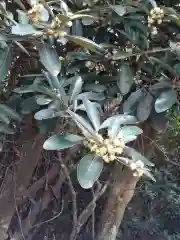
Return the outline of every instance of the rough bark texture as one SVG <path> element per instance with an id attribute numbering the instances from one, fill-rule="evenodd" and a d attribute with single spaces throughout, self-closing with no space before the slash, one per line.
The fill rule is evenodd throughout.
<path id="1" fill-rule="evenodd" d="M 139 178 L 133 176 L 131 171 L 128 168 L 124 167 L 117 163 L 114 168 L 112 175 L 112 181 L 111 188 L 109 194 L 108 200 L 101 218 L 99 231 L 98 233 L 97 240 L 115 240 L 122 220 L 124 215 L 125 210 L 128 204 L 131 200 L 134 194 L 135 188 Z M 153 146 L 152 141 L 156 141 L 155 140 L 158 135 L 149 125 L 146 125 L 144 129 L 144 136 L 148 136 L 148 138 L 144 137 L 136 142 L 136 146 L 134 146 L 137 150 L 141 152 L 149 158 L 153 151 Z"/>

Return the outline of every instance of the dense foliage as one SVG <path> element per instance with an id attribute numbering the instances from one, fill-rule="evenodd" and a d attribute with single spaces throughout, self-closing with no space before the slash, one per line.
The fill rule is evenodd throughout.
<path id="1" fill-rule="evenodd" d="M 179 31 L 180 22 L 179 5 L 174 2 L 137 1 L 108 2 L 75 0 L 65 2 L 61 0 L 57 1 L 32 0 L 26 1 L 17 0 L 0 3 L 0 74 L 1 78 L 0 131 L 4 134 L 11 134 L 15 132 L 15 121 L 21 121 L 25 115 L 33 113 L 35 119 L 38 123 L 40 133 L 46 134 L 47 138 L 43 146 L 44 150 L 59 151 L 70 148 L 77 144 L 83 147 L 84 153 L 77 167 L 77 178 L 81 186 L 86 189 L 91 188 L 99 178 L 104 166 L 108 167 L 117 162 L 126 166 L 132 170 L 134 176 L 139 177 L 145 175 L 155 180 L 150 172 L 153 165 L 145 156 L 133 148 L 135 140 L 143 136 L 149 138 L 143 134 L 144 123 L 153 127 L 157 132 L 162 133 L 167 129 L 167 113 L 174 104 L 178 104 L 179 79 L 180 71 L 180 54 Z"/>

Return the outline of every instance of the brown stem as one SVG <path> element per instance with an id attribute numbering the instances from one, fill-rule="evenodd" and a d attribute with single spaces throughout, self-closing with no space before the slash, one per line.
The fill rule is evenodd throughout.
<path id="1" fill-rule="evenodd" d="M 133 176 L 131 171 L 127 168 L 126 168 L 122 170 L 122 168 L 120 164 L 116 164 L 113 173 L 113 181 L 112 188 L 109 195 L 108 201 L 105 207 L 105 210 L 102 216 L 100 226 L 99 234 L 97 238 L 97 240 L 115 240 L 120 225 L 127 205 L 133 196 L 136 184 L 137 184 L 138 178 Z"/>

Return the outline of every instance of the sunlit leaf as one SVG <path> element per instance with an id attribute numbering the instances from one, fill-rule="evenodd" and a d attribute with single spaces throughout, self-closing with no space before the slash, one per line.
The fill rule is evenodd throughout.
<path id="1" fill-rule="evenodd" d="M 92 123 L 93 126 L 96 131 L 98 132 L 100 125 L 100 115 L 99 111 L 93 103 L 86 98 L 83 98 L 83 102 L 86 109 L 87 114 Z"/>
<path id="2" fill-rule="evenodd" d="M 57 116 L 56 115 L 54 109 L 43 109 L 35 113 L 34 117 L 36 120 L 40 120 L 53 118 Z"/>
<path id="3" fill-rule="evenodd" d="M 156 180 L 153 176 L 148 170 L 144 170 L 144 175 L 151 179 L 152 181 L 156 182 Z"/>
<path id="4" fill-rule="evenodd" d="M 170 89 L 172 90 L 169 90 L 162 92 L 156 100 L 155 103 L 155 109 L 157 113 L 163 112 L 167 110 L 173 105 L 176 103 L 177 99 L 177 94 L 175 90 L 174 89 Z"/>
<path id="5" fill-rule="evenodd" d="M 114 123 L 108 127 L 108 136 L 111 138 L 116 138 L 118 133 L 121 126 L 121 118 L 116 117 L 118 118 L 114 119 L 116 120 L 112 122 Z"/>
<path id="6" fill-rule="evenodd" d="M 18 20 L 20 24 L 28 24 L 29 20 L 27 13 L 23 11 L 18 9 L 17 11 L 18 15 Z"/>
<path id="7" fill-rule="evenodd" d="M 94 52 L 99 53 L 97 52 L 104 53 L 105 51 L 105 49 L 101 47 L 97 44 L 91 40 L 90 39 L 78 36 L 71 36 L 69 35 L 67 36 L 68 40 L 69 40 L 77 44 L 78 45 L 82 46 L 82 47 L 86 48 L 91 51 Z"/>
<path id="8" fill-rule="evenodd" d="M 153 96 L 149 93 L 147 93 L 142 99 L 138 105 L 137 108 L 137 112 L 136 114 L 139 121 L 143 121 L 147 120 L 151 112 L 153 101 Z"/>
<path id="9" fill-rule="evenodd" d="M 111 5 L 111 8 L 120 16 L 122 16 L 127 13 L 125 12 L 127 11 L 125 6 L 121 5 Z"/>
<path id="10" fill-rule="evenodd" d="M 133 83 L 133 77 L 132 72 L 128 64 L 123 64 L 120 68 L 118 76 L 117 84 L 122 94 L 123 95 L 127 94 L 130 90 Z"/>
<path id="11" fill-rule="evenodd" d="M 66 135 L 54 135 L 46 140 L 44 144 L 43 143 L 43 148 L 47 150 L 58 150 L 65 149 L 71 147 L 83 139 L 79 137 L 79 136 L 71 134 L 66 133 Z"/>
<path id="12" fill-rule="evenodd" d="M 118 119 L 121 121 L 119 123 L 123 125 L 126 124 L 133 124 L 137 123 L 137 119 L 133 116 L 132 115 L 118 114 L 120 115 L 116 115 L 109 118 L 104 121 L 100 127 L 102 130 L 102 128 L 106 128 L 113 125 L 117 118 Z"/>
<path id="13" fill-rule="evenodd" d="M 28 24 L 19 24 L 12 26 L 11 34 L 12 32 L 12 34 L 24 36 L 25 35 L 32 35 L 37 33 L 37 31 L 32 25 Z"/>
<path id="14" fill-rule="evenodd" d="M 126 126 L 122 127 L 118 133 L 117 138 L 118 138 L 122 139 L 124 143 L 127 143 L 136 139 L 138 135 L 139 135 L 143 133 L 142 129 L 138 128 L 140 127 L 134 126 Z"/>
<path id="15" fill-rule="evenodd" d="M 77 168 L 77 178 L 82 188 L 87 189 L 91 188 L 98 179 L 99 178 L 103 168 L 103 161 L 100 157 L 89 154 L 90 155 L 85 155 L 80 161 Z"/>
<path id="16" fill-rule="evenodd" d="M 40 105 L 48 105 L 51 101 L 52 103 L 52 99 L 44 95 L 45 96 L 41 95 L 43 96 L 39 96 L 36 100 L 37 104 Z"/>
<path id="17" fill-rule="evenodd" d="M 52 46 L 46 43 L 44 43 L 40 45 L 38 49 L 39 49 L 39 51 L 40 59 L 45 68 L 54 76 L 57 76 L 59 73 L 61 69 L 61 63 L 58 56 L 56 51 L 55 49 L 51 47 Z"/>

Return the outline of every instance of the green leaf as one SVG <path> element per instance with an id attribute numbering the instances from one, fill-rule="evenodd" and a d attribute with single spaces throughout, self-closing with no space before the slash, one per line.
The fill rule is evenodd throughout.
<path id="1" fill-rule="evenodd" d="M 100 125 L 100 115 L 99 111 L 93 103 L 86 98 L 83 98 L 83 103 L 86 109 L 87 114 L 92 123 L 93 126 L 96 131 L 97 132 L 98 132 Z"/>
<path id="2" fill-rule="evenodd" d="M 155 109 L 157 113 L 163 112 L 167 110 L 173 106 L 171 105 L 174 105 L 176 103 L 177 99 L 177 94 L 175 90 L 173 89 L 170 90 L 162 92 L 156 100 L 155 103 Z"/>
<path id="3" fill-rule="evenodd" d="M 122 5 L 111 5 L 111 8 L 120 16 L 124 16 L 122 15 L 126 14 L 126 7 Z"/>
<path id="4" fill-rule="evenodd" d="M 152 109 L 153 99 L 152 95 L 149 93 L 147 93 L 142 99 L 138 105 L 137 108 L 137 117 L 139 121 L 143 121 L 147 120 L 150 114 Z"/>
<path id="5" fill-rule="evenodd" d="M 21 10 L 17 9 L 18 17 L 18 22 L 21 24 L 28 24 L 29 20 L 27 13 Z"/>
<path id="6" fill-rule="evenodd" d="M 141 89 L 138 89 L 136 92 L 132 93 L 131 94 L 128 98 L 123 104 L 123 112 L 127 114 L 128 113 L 133 113 L 133 112 L 137 107 L 137 105 L 140 101 L 143 96 L 143 93 Z"/>
<path id="7" fill-rule="evenodd" d="M 77 96 L 77 100 L 81 100 L 85 97 L 90 100 L 99 101 L 103 101 L 105 99 L 105 95 L 101 92 L 102 93 L 88 92 L 84 92 L 82 93 Z"/>
<path id="8" fill-rule="evenodd" d="M 32 25 L 28 24 L 19 24 L 12 26 L 12 28 L 11 33 L 13 34 L 22 36 L 27 35 L 32 35 L 37 33 L 37 31 Z"/>
<path id="9" fill-rule="evenodd" d="M 43 143 L 43 148 L 46 150 L 58 150 L 65 149 L 71 147 L 77 143 L 82 140 L 82 138 L 76 135 L 66 133 L 63 137 L 63 135 L 54 135 L 46 140 L 44 144 Z"/>
<path id="10" fill-rule="evenodd" d="M 174 65 L 174 69 L 175 69 L 177 75 L 180 76 L 180 63 L 178 63 Z"/>
<path id="11" fill-rule="evenodd" d="M 118 76 L 117 84 L 120 90 L 120 91 L 122 94 L 123 95 L 127 94 L 130 90 L 133 83 L 133 77 L 132 72 L 128 64 L 123 64 L 120 68 Z"/>
<path id="12" fill-rule="evenodd" d="M 21 102 L 21 113 L 24 114 L 28 114 L 32 112 L 37 111 L 39 109 L 39 105 L 38 105 L 34 96 L 32 97 L 30 97 L 26 99 Z"/>
<path id="13" fill-rule="evenodd" d="M 82 90 L 83 80 L 81 76 L 77 75 L 74 77 L 74 80 L 70 87 L 68 95 L 70 96 L 70 100 L 71 102 L 75 100 L 78 95 L 81 91 Z"/>
<path id="14" fill-rule="evenodd" d="M 134 116 L 130 115 L 122 114 L 118 114 L 120 115 L 116 115 L 109 118 L 104 121 L 100 127 L 100 129 L 109 127 L 113 125 L 117 118 L 118 119 L 121 121 L 119 123 L 123 125 L 126 124 L 133 124 L 137 123 L 137 119 Z"/>
<path id="15" fill-rule="evenodd" d="M 72 35 L 79 36 L 83 36 L 83 29 L 82 24 L 80 20 L 75 20 L 74 22 L 73 20 L 72 31 Z"/>
<path id="16" fill-rule="evenodd" d="M 147 170 L 145 170 L 144 173 L 144 175 L 151 179 L 152 181 L 156 182 L 156 180 L 151 173 Z"/>
<path id="17" fill-rule="evenodd" d="M 44 95 L 45 96 L 41 95 L 43 96 L 39 96 L 36 100 L 37 104 L 40 105 L 48 105 L 51 101 L 52 103 L 52 99 Z"/>
<path id="18" fill-rule="evenodd" d="M 15 132 L 13 129 L 9 128 L 6 124 L 2 123 L 0 123 L 0 132 L 6 134 L 14 134 Z"/>
<path id="19" fill-rule="evenodd" d="M 8 48 L 2 49 L 0 51 L 0 81 L 2 82 L 5 78 L 7 75 L 11 64 L 12 58 L 11 48 L 7 47 Z"/>
<path id="20" fill-rule="evenodd" d="M 103 168 L 103 161 L 100 157 L 89 154 L 90 155 L 85 155 L 80 161 L 77 168 L 77 178 L 82 188 L 87 189 L 91 188 L 98 179 L 99 178 Z"/>
<path id="21" fill-rule="evenodd" d="M 145 165 L 149 166 L 153 166 L 155 165 L 151 162 L 144 156 L 140 153 L 134 149 L 129 147 L 125 147 L 123 153 L 124 151 L 124 154 L 128 156 L 129 157 L 130 157 L 135 161 L 141 160 Z"/>
<path id="22" fill-rule="evenodd" d="M 32 85 L 26 85 L 28 86 L 24 86 L 16 88 L 13 90 L 15 93 L 23 94 L 26 93 L 31 93 L 35 91 L 34 86 Z"/>
<path id="23" fill-rule="evenodd" d="M 35 113 L 34 118 L 37 120 L 42 120 L 46 119 L 55 118 L 56 117 L 55 110 L 53 109 L 47 108 L 49 109 L 43 109 Z"/>
<path id="24" fill-rule="evenodd" d="M 111 138 L 116 138 L 118 133 L 121 126 L 121 118 L 119 118 L 117 117 L 113 123 L 113 124 L 108 127 L 108 136 Z"/>
<path id="25" fill-rule="evenodd" d="M 166 112 L 157 113 L 155 110 L 153 110 L 150 116 L 150 122 L 152 126 L 157 132 L 161 134 L 166 132 L 167 129 L 169 124 L 168 125 L 169 120 L 168 122 L 168 117 L 166 116 Z"/>
<path id="26" fill-rule="evenodd" d="M 88 49 L 89 50 L 93 52 L 100 53 L 98 52 L 103 53 L 105 52 L 105 49 L 101 47 L 97 44 L 91 40 L 90 39 L 78 36 L 72 36 L 69 35 L 67 36 L 68 40 L 69 40 L 75 43 L 76 44 Z"/>
<path id="27" fill-rule="evenodd" d="M 88 121 L 78 114 L 75 113 L 70 110 L 67 110 L 67 111 L 69 114 L 73 119 L 82 131 L 85 136 L 95 136 L 95 132 L 91 125 Z"/>
<path id="28" fill-rule="evenodd" d="M 91 83 L 93 84 L 86 84 L 83 86 L 83 90 L 88 91 L 93 91 L 98 93 L 99 92 L 103 92 L 107 89 L 106 88 L 104 85 L 93 83 L 95 84 Z"/>
<path id="29" fill-rule="evenodd" d="M 46 43 L 44 43 L 39 46 L 39 51 L 40 59 L 45 68 L 52 74 L 50 75 L 56 76 L 58 75 L 61 69 L 61 63 L 59 59 L 58 55 L 55 49 L 51 47 L 52 46 Z"/>
<path id="30" fill-rule="evenodd" d="M 118 138 L 122 139 L 124 143 L 127 143 L 136 139 L 138 135 L 142 134 L 143 133 L 142 129 L 138 128 L 140 127 L 134 126 L 125 126 L 121 128 L 117 136 L 117 138 Z"/>
<path id="31" fill-rule="evenodd" d="M 18 115 L 14 110 L 10 108 L 6 105 L 2 104 L 0 104 L 0 113 L 3 114 L 7 115 L 8 116 L 14 120 L 21 121 L 22 120 L 20 116 L 19 117 L 19 113 Z"/>

